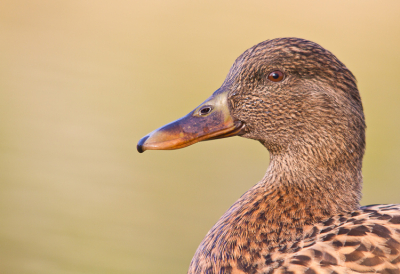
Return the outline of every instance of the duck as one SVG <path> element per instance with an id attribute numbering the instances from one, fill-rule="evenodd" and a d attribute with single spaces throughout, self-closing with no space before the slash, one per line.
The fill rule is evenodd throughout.
<path id="1" fill-rule="evenodd" d="M 400 273 L 400 204 L 360 206 L 362 182 L 362 164 L 365 148 L 365 131 L 366 127 L 361 98 L 354 75 L 335 55 L 316 43 L 304 39 L 288 37 L 264 41 L 248 49 L 236 59 L 221 87 L 202 103 L 187 115 L 152 132 L 141 139 L 137 145 L 137 151 L 179 149 L 201 141 L 238 136 L 259 141 L 270 153 L 270 162 L 264 177 L 235 202 L 208 232 L 198 248 L 189 266 L 188 274 L 221 274 L 302 273 L 306 274 L 327 273 L 376 273 L 393 274 Z"/>

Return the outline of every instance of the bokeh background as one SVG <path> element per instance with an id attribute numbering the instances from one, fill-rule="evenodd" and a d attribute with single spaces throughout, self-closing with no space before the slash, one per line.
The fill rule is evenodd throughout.
<path id="1" fill-rule="evenodd" d="M 289 36 L 305 38 L 317 42 L 331 51 L 352 70 L 358 80 L 367 119 L 367 150 L 364 163 L 364 193 L 362 204 L 383 203 L 400 203 L 400 52 L 400 1 L 210 1 L 122 1 L 84 0 L 66 1 L 44 0 L 35 1 L 1 0 L 0 5 L 0 273 L 185 273 L 196 248 L 208 230 L 239 196 L 263 177 L 269 158 L 267 151 L 257 142 L 238 137 L 202 143 L 177 151 L 151 151 L 140 155 L 136 150 L 136 142 L 148 132 L 189 112 L 219 87 L 233 62 L 244 50 L 266 39 Z"/>

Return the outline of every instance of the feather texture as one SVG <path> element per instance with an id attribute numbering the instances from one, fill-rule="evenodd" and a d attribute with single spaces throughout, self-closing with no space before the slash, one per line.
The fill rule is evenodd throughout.
<path id="1" fill-rule="evenodd" d="M 382 273 L 393 274 L 400 273 L 400 205 L 379 205 L 360 207 L 362 180 L 362 161 L 365 149 L 365 121 L 361 99 L 354 74 L 330 52 L 314 42 L 296 38 L 278 38 L 260 43 L 247 50 L 237 58 L 223 84 L 213 95 L 225 98 L 233 125 L 240 124 L 240 136 L 259 141 L 270 153 L 271 161 L 264 178 L 247 192 L 227 211 L 207 234 L 198 248 L 191 262 L 188 273 L 220 274 L 303 273 L 307 274 L 324 273 Z M 137 145 L 141 153 L 149 137 L 145 136 Z M 195 117 L 196 128 L 205 127 L 204 131 L 208 132 L 209 128 L 200 123 L 200 117 Z M 212 106 L 208 106 L 207 112 L 212 112 Z"/>

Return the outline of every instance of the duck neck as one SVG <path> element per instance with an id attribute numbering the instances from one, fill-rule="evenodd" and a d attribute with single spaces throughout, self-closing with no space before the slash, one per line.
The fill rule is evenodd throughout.
<path id="1" fill-rule="evenodd" d="M 239 264 L 235 260 L 246 260 L 240 257 L 236 258 L 236 254 L 242 254 L 243 250 L 253 250 L 264 249 L 268 252 L 304 237 L 312 234 L 312 229 L 314 224 L 334 216 L 357 210 L 359 206 L 360 194 L 362 181 L 361 170 L 361 157 L 359 162 L 336 161 L 335 165 L 323 164 L 311 164 L 301 156 L 301 159 L 289 154 L 271 153 L 271 162 L 263 179 L 244 194 L 220 219 L 209 232 L 199 247 L 191 263 L 189 273 L 200 273 L 204 262 L 210 263 L 207 267 L 216 267 L 214 263 L 216 257 L 227 267 Z"/>
<path id="2" fill-rule="evenodd" d="M 278 208 L 296 208 L 300 211 L 296 214 L 304 215 L 303 220 L 310 221 L 358 209 L 361 196 L 362 179 L 361 170 L 361 164 L 355 164 L 354 161 L 344 161 L 332 163 L 315 162 L 308 161 L 303 157 L 294 155 L 282 154 L 271 154 L 271 159 L 270 164 L 266 173 L 260 184 L 271 191 L 278 193 L 280 198 L 277 202 Z M 311 220 L 307 220 L 306 216 L 311 216 Z"/>
<path id="3" fill-rule="evenodd" d="M 284 154 L 271 154 L 271 161 L 265 176 L 260 182 L 251 189 L 238 201 L 241 208 L 238 212 L 245 212 L 249 213 L 246 223 L 257 226 L 261 225 L 265 228 L 261 232 L 270 236 L 271 240 L 290 240 L 294 237 L 298 237 L 299 233 L 305 226 L 310 225 L 336 215 L 359 209 L 359 202 L 361 195 L 362 178 L 361 171 L 361 163 L 355 165 L 355 162 L 339 161 L 333 164 L 308 162 L 304 157 L 299 158 L 294 155 Z M 250 216 L 254 211 L 256 215 Z"/>

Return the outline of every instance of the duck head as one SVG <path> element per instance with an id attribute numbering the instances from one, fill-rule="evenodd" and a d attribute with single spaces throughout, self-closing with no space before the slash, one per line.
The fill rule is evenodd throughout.
<path id="1" fill-rule="evenodd" d="M 186 116 L 156 130 L 141 139 L 137 146 L 138 151 L 182 148 L 200 141 L 222 138 L 238 135 L 259 141 L 270 151 L 272 156 L 289 153 L 294 156 L 302 157 L 302 161 L 334 162 L 355 160 L 361 163 L 365 145 L 365 125 L 362 104 L 353 74 L 330 52 L 313 42 L 296 38 L 279 38 L 262 42 L 245 51 L 234 63 L 221 87 L 210 97 Z"/>

